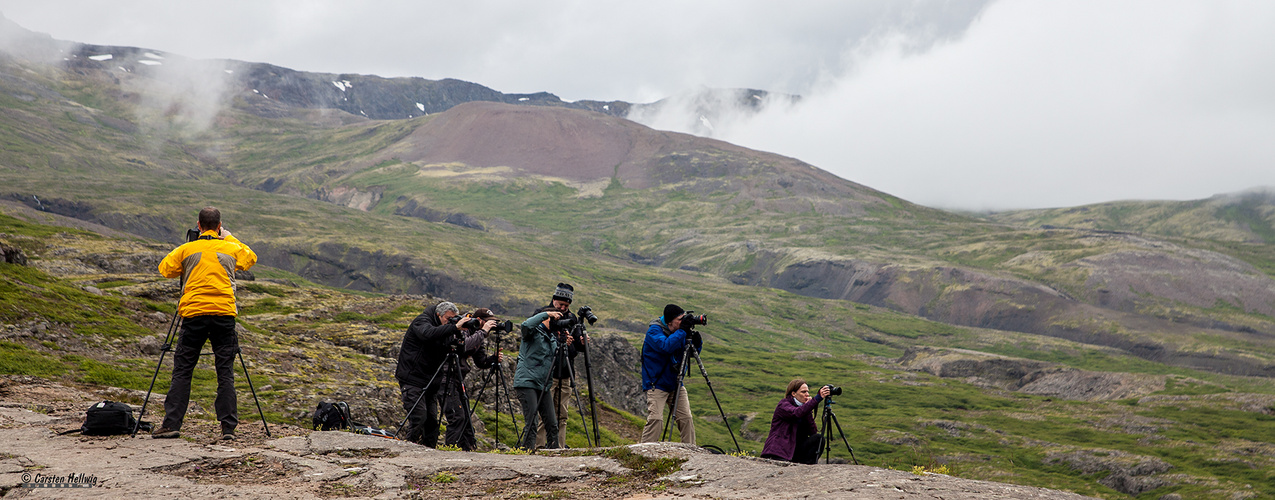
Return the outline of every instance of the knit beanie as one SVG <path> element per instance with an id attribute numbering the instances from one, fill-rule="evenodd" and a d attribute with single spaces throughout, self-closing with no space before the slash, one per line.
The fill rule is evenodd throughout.
<path id="1" fill-rule="evenodd" d="M 663 317 L 666 324 L 677 317 L 683 314 L 684 310 L 680 307 L 674 304 L 667 304 L 664 309 L 664 313 Z"/>
<path id="2" fill-rule="evenodd" d="M 552 300 L 561 300 L 571 304 L 572 301 L 574 289 L 571 284 L 563 283 L 559 283 L 552 296 Z"/>

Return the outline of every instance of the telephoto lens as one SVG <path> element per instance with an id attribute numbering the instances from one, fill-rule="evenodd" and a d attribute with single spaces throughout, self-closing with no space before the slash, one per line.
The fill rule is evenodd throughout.
<path id="1" fill-rule="evenodd" d="M 685 327 L 692 327 L 698 325 L 707 325 L 708 320 L 706 315 L 697 315 L 692 311 L 687 311 L 682 317 L 682 321 L 681 325 Z"/>
<path id="2" fill-rule="evenodd" d="M 577 315 L 587 321 L 591 325 L 595 324 L 598 319 L 596 315 L 592 311 L 591 307 L 587 306 L 583 306 L 578 310 Z"/>
<path id="3" fill-rule="evenodd" d="M 843 390 L 842 388 L 834 385 L 829 384 L 824 387 L 829 388 L 829 396 L 840 396 Z"/>
<path id="4" fill-rule="evenodd" d="M 549 330 L 552 331 L 568 330 L 575 326 L 576 320 L 572 317 L 563 317 L 559 319 L 551 322 Z"/>

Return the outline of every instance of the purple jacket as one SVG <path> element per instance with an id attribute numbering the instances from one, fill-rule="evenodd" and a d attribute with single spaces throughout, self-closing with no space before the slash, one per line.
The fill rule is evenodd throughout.
<path id="1" fill-rule="evenodd" d="M 813 412 L 823 398 L 817 394 L 799 407 L 792 397 L 786 397 L 778 403 L 774 413 L 769 433 L 763 448 L 762 455 L 772 455 L 780 457 L 785 460 L 791 461 L 796 449 L 798 432 L 805 428 L 807 436 L 817 433 Z"/>

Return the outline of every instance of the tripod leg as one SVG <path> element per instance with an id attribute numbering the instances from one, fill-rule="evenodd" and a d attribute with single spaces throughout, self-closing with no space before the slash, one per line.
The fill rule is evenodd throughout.
<path id="1" fill-rule="evenodd" d="M 399 423 L 396 428 L 395 438 L 402 440 L 408 433 L 403 432 L 405 425 L 416 408 L 428 393 L 428 389 L 437 378 L 445 363 L 439 365 L 429 382 L 422 388 L 422 393 L 408 410 L 404 418 Z"/>
<path id="2" fill-rule="evenodd" d="M 592 440 L 589 433 L 588 423 L 584 414 L 584 410 L 579 393 L 575 384 L 575 373 L 572 365 L 568 362 L 570 377 L 570 385 L 571 391 L 575 398 L 576 404 L 578 408 L 581 419 L 582 427 L 583 427 L 587 445 L 591 448 L 595 446 L 595 441 Z"/>
<path id="3" fill-rule="evenodd" d="M 161 347 L 161 354 L 152 378 L 152 380 L 142 407 L 138 415 L 132 434 L 134 438 L 138 432 L 154 387 L 166 353 L 170 350 L 173 342 L 173 338 L 180 327 L 178 312 L 180 308 L 180 303 L 178 303 L 178 307 L 175 311 L 166 334 L 165 340 Z"/>
<path id="4" fill-rule="evenodd" d="M 508 381 L 503 371 L 503 367 L 501 367 L 497 373 L 497 377 L 500 385 L 497 388 L 497 402 L 496 411 L 499 415 L 500 407 L 499 389 L 503 387 L 508 403 L 507 407 L 509 411 L 511 426 L 516 429 L 517 426 L 513 400 L 514 396 L 514 392 L 509 388 Z"/>
<path id="5" fill-rule="evenodd" d="M 669 433 L 670 429 L 670 424 L 673 418 L 677 400 L 677 393 L 682 387 L 686 373 L 689 369 L 688 365 L 690 353 L 694 349 L 691 343 L 687 341 L 682 357 L 677 383 L 674 388 L 672 395 L 672 402 L 669 406 L 668 414 L 664 424 L 664 429 L 661 435 L 661 441 L 665 441 L 665 436 L 672 437 Z"/>
<path id="6" fill-rule="evenodd" d="M 486 389 L 487 389 L 493 378 L 493 370 L 488 368 L 480 383 L 479 388 L 476 392 L 469 411 L 472 415 L 481 403 L 481 399 Z M 497 441 L 498 439 L 498 420 L 499 416 L 498 405 L 496 414 L 497 420 L 496 424 L 497 426 Z M 496 387 L 495 391 L 497 399 L 499 396 L 499 387 Z"/>
<path id="7" fill-rule="evenodd" d="M 597 419 L 597 411 L 596 398 L 592 382 L 589 352 L 591 346 L 588 341 L 587 331 L 582 324 L 577 325 L 579 334 L 585 339 L 585 349 L 583 350 L 585 366 L 587 387 L 589 398 L 590 414 L 592 422 L 593 438 L 593 442 L 596 446 L 600 446 L 600 442 L 599 429 Z"/>
<path id="8" fill-rule="evenodd" d="M 453 357 L 453 365 L 451 368 L 454 372 L 456 384 L 459 386 L 459 407 L 463 412 L 464 420 L 460 428 L 454 433 L 457 437 L 458 444 L 464 450 L 469 444 L 465 437 L 465 430 L 473 432 L 472 425 L 472 413 L 469 406 L 469 400 L 461 373 L 459 356 Z M 472 451 L 473 446 L 469 446 L 470 448 L 464 451 Z"/>
<path id="9" fill-rule="evenodd" d="M 726 415 L 713 389 L 711 381 L 701 360 L 697 352 L 690 350 L 691 354 L 693 355 L 704 378 L 706 383 L 723 419 L 723 423 L 727 428 L 738 453 L 743 451 L 736 440 Z"/>
<path id="10" fill-rule="evenodd" d="M 820 433 L 823 437 L 820 455 L 824 456 L 825 464 L 829 463 L 831 447 L 831 441 L 830 437 L 831 423 L 830 418 L 831 412 L 826 399 L 824 407 L 821 417 L 821 424 Z"/>
<path id="11" fill-rule="evenodd" d="M 834 413 L 829 409 L 828 413 L 832 422 L 835 426 L 844 444 L 845 444 L 851 455 L 855 465 L 859 465 L 853 453 L 853 448 L 849 444 L 839 424 L 839 421 Z M 830 442 L 831 440 L 826 437 L 825 439 Z"/>
<path id="12" fill-rule="evenodd" d="M 241 365 L 255 402 L 267 437 L 271 437 L 271 434 L 263 412 L 261 407 L 248 371 L 242 355 L 242 351 L 240 348 L 236 347 L 237 354 L 241 363 Z"/>

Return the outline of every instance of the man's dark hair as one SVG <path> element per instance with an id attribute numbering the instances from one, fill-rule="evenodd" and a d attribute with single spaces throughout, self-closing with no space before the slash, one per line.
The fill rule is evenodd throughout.
<path id="1" fill-rule="evenodd" d="M 667 304 L 664 309 L 663 314 L 663 318 L 666 325 L 670 323 L 675 319 L 683 314 L 684 310 L 676 304 Z"/>
<path id="2" fill-rule="evenodd" d="M 221 218 L 220 212 L 217 208 L 209 206 L 204 208 L 199 212 L 198 221 L 201 230 L 211 230 L 215 229 L 219 226 Z"/>

